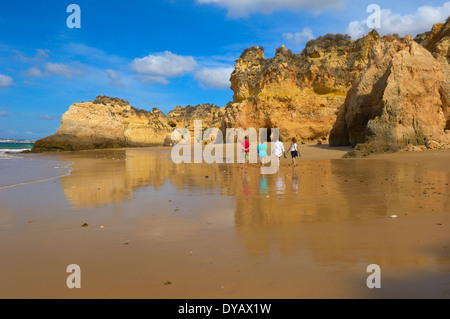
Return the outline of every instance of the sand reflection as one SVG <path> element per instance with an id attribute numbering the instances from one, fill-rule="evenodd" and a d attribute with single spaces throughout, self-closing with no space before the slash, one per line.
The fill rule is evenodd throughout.
<path id="1" fill-rule="evenodd" d="M 262 175 L 258 165 L 252 165 L 244 172 L 238 164 L 173 164 L 168 149 L 136 150 L 125 150 L 80 153 L 70 159 L 74 162 L 72 174 L 61 179 L 63 192 L 75 207 L 112 204 L 131 199 L 135 190 L 142 188 L 149 192 L 162 192 L 165 184 L 191 198 L 202 194 L 202 200 L 210 200 L 213 208 L 216 196 L 228 196 L 234 204 L 220 209 L 234 211 L 234 227 L 238 237 L 248 254 L 258 256 L 280 253 L 286 256 L 295 255 L 306 248 L 315 262 L 337 263 L 341 262 L 358 264 L 363 260 L 395 265 L 424 265 L 434 262 L 428 256 L 416 253 L 415 246 L 408 244 L 416 233 L 401 231 L 395 227 L 390 215 L 403 216 L 413 213 L 448 212 L 450 201 L 448 194 L 449 173 L 432 169 L 426 162 L 417 162 L 413 160 L 399 161 L 391 159 L 331 160 L 302 161 L 296 169 L 284 164 L 276 175 Z M 195 199 L 185 203 L 195 207 Z M 179 192 L 172 196 L 181 196 Z"/>
<path id="2" fill-rule="evenodd" d="M 86 285 L 79 293 L 85 297 L 142 297 L 167 298 L 206 297 L 232 298 L 387 297 L 412 297 L 448 296 L 448 273 L 450 258 L 450 241 L 449 152 L 414 154 L 394 154 L 363 159 L 329 159 L 329 149 L 302 146 L 306 149 L 296 168 L 288 167 L 289 159 L 283 159 L 280 171 L 272 175 L 263 175 L 256 163 L 243 172 L 240 164 L 174 164 L 170 159 L 170 149 L 161 148 L 93 151 L 52 155 L 72 164 L 71 174 L 60 179 L 5 189 L 1 193 L 0 222 L 3 255 L 14 257 L 2 260 L 4 296 L 42 296 L 44 286 L 47 297 L 73 296 L 71 291 L 61 292 L 61 272 L 70 261 L 84 265 Z M 366 267 L 372 263 L 380 265 L 382 272 L 382 289 L 378 291 L 369 290 L 365 284 L 367 278 Z M 168 280 L 174 283 L 169 286 L 163 285 Z M 45 275 L 35 269 L 46 269 Z M 86 221 L 90 227 L 80 227 Z"/>
<path id="3" fill-rule="evenodd" d="M 146 153 L 130 150 L 112 150 L 110 151 L 102 151 L 82 152 L 75 154 L 71 154 L 69 158 L 63 157 L 61 158 L 73 162 L 71 174 L 61 179 L 62 188 L 66 196 L 75 207 L 81 206 L 86 207 L 102 205 L 119 202 L 131 199 L 133 191 L 141 187 L 151 186 L 156 190 L 160 189 L 164 184 L 171 166 L 171 162 L 166 159 L 166 154 L 155 151 L 150 157 Z"/>

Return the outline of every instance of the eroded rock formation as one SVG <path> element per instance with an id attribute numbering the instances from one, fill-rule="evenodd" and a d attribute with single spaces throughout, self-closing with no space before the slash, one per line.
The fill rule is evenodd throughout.
<path id="1" fill-rule="evenodd" d="M 223 128 L 231 127 L 280 128 L 280 139 L 285 141 L 294 136 L 302 140 L 307 140 L 327 137 L 334 122 L 339 109 L 355 79 L 367 64 L 372 47 L 379 37 L 377 31 L 373 31 L 366 36 L 356 41 L 351 40 L 348 36 L 329 34 L 308 42 L 304 50 L 299 54 L 295 54 L 284 47 L 278 48 L 274 58 L 264 59 L 264 49 L 260 47 L 252 47 L 245 50 L 236 62 L 236 68 L 231 77 L 231 88 L 234 93 L 233 101 L 225 107 L 223 118 Z"/>
<path id="2" fill-rule="evenodd" d="M 219 107 L 208 104 L 195 106 L 177 107 L 167 115 L 155 107 L 151 112 L 132 107 L 128 102 L 120 99 L 103 96 L 99 96 L 92 102 L 74 103 L 62 117 L 60 129 L 53 135 L 40 140 L 34 143 L 33 152 L 54 151 L 73 151 L 89 149 L 111 148 L 164 145 L 171 142 L 171 134 L 174 128 L 185 127 L 193 130 L 193 126 L 189 125 L 191 118 L 201 119 L 207 125 L 212 125 Z"/>
<path id="3" fill-rule="evenodd" d="M 426 145 L 433 141 L 438 141 L 444 145 L 449 142 L 450 135 L 444 133 L 448 126 L 448 98 L 449 90 L 448 61 L 446 57 L 448 50 L 448 35 L 436 41 L 437 34 L 441 34 L 435 25 L 434 32 L 416 39 L 421 39 L 423 46 L 412 40 L 410 36 L 399 38 L 389 36 L 379 39 L 373 47 L 369 62 L 348 93 L 345 101 L 340 110 L 336 121 L 330 134 L 330 144 L 334 146 L 351 145 L 355 147 L 355 151 L 351 152 L 348 156 L 364 156 L 373 153 L 396 151 L 409 145 Z M 434 51 L 427 51 L 427 46 Z M 440 29 L 445 27 L 441 24 Z"/>
<path id="4" fill-rule="evenodd" d="M 450 140 L 450 23 L 435 24 L 431 31 L 418 35 L 414 40 L 409 36 L 402 38 L 391 36 L 380 37 L 375 30 L 356 41 L 345 35 L 331 34 L 309 41 L 302 53 L 296 54 L 282 46 L 277 49 L 274 58 L 265 58 L 263 48 L 254 46 L 245 50 L 235 64 L 235 69 L 230 78 L 233 100 L 222 108 L 209 104 L 182 107 L 178 106 L 166 115 L 156 108 L 149 112 L 132 107 L 128 102 L 115 98 L 100 96 L 91 102 L 73 104 L 63 116 L 58 132 L 35 143 L 34 151 L 74 150 L 115 147 L 163 145 L 171 142 L 170 136 L 174 128 L 187 128 L 192 133 L 194 129 L 194 120 L 202 120 L 204 128 L 210 127 L 221 128 L 224 134 L 227 128 L 279 128 L 281 141 L 286 141 L 295 136 L 300 140 L 329 139 L 331 146 L 353 145 L 356 149 L 349 156 L 363 156 L 377 152 L 395 151 L 407 146 L 428 145 L 447 147 Z"/>

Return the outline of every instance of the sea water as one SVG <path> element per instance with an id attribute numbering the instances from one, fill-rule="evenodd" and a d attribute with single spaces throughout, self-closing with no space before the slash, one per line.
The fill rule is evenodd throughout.
<path id="1" fill-rule="evenodd" d="M 21 153 L 24 151 L 31 150 L 33 143 L 0 143 L 0 190 L 7 188 L 54 179 L 70 174 L 70 163 L 60 161 L 55 157 L 50 155 Z"/>
<path id="2" fill-rule="evenodd" d="M 6 143 L 0 142 L 0 160 L 2 159 L 11 158 L 10 152 L 11 153 L 19 153 L 24 151 L 31 150 L 33 146 L 33 143 Z"/>

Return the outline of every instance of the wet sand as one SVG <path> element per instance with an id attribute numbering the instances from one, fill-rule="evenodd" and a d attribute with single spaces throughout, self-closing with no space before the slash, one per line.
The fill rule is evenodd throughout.
<path id="1" fill-rule="evenodd" d="M 302 157 L 295 168 L 289 167 L 290 157 L 283 159 L 279 173 L 272 175 L 261 175 L 258 164 L 250 164 L 245 172 L 239 164 L 174 164 L 170 158 L 170 148 L 156 148 L 91 151 L 38 156 L 71 164 L 71 174 L 50 180 L 0 189 L 0 298 L 349 298 L 448 298 L 450 293 L 450 165 L 450 151 L 432 151 L 378 155 L 363 159 L 341 159 L 347 148 L 330 148 L 326 145 L 300 145 Z M 68 289 L 66 267 L 77 263 L 81 268 L 81 289 Z M 381 268 L 381 289 L 368 289 L 366 267 L 377 263 Z"/>

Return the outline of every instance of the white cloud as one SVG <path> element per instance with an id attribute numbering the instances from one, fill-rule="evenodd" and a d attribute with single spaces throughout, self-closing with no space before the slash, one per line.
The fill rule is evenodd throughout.
<path id="1" fill-rule="evenodd" d="M 84 73 L 80 70 L 65 64 L 55 63 L 45 63 L 44 66 L 44 70 L 46 75 L 49 76 L 60 76 L 68 78 L 73 78 L 74 75 L 81 75 Z"/>
<path id="2" fill-rule="evenodd" d="M 8 117 L 10 114 L 8 111 L 0 110 L 0 117 Z"/>
<path id="3" fill-rule="evenodd" d="M 312 31 L 310 28 L 304 28 L 301 32 L 291 33 L 283 33 L 282 35 L 285 40 L 292 43 L 296 45 L 298 45 L 304 42 L 306 42 L 314 38 Z"/>
<path id="4" fill-rule="evenodd" d="M 202 4 L 214 4 L 220 7 L 227 9 L 229 17 L 236 18 L 246 17 L 251 14 L 256 13 L 260 13 L 269 14 L 275 11 L 288 10 L 307 10 L 312 11 L 315 13 L 319 13 L 328 10 L 342 10 L 345 5 L 345 0 L 317 0 L 313 1 L 309 0 L 197 0 L 197 3 Z"/>
<path id="5" fill-rule="evenodd" d="M 87 57 L 104 58 L 106 54 L 102 51 L 99 49 L 92 47 L 90 47 L 82 43 L 70 43 L 63 45 L 63 49 L 72 55 L 79 56 Z"/>
<path id="6" fill-rule="evenodd" d="M 128 60 L 125 58 L 118 56 L 109 54 L 97 48 L 88 46 L 82 43 L 68 43 L 61 46 L 62 51 L 75 60 L 79 60 L 81 58 L 84 62 L 88 61 L 93 64 L 98 65 L 117 65 L 126 64 Z"/>
<path id="7" fill-rule="evenodd" d="M 234 67 L 217 67 L 213 68 L 203 68 L 196 72 L 194 76 L 197 81 L 199 81 L 200 85 L 207 88 L 216 89 L 223 89 L 230 88 L 230 74 L 234 71 Z"/>
<path id="8" fill-rule="evenodd" d="M 120 75 L 114 70 L 110 69 L 107 69 L 105 70 L 110 81 L 110 84 L 114 86 L 124 87 L 125 86 L 124 83 L 122 83 Z"/>
<path id="9" fill-rule="evenodd" d="M 140 81 L 150 84 L 157 83 L 164 84 L 168 84 L 169 82 L 168 78 L 181 76 L 185 73 L 194 71 L 198 65 L 195 59 L 191 56 L 183 56 L 172 53 L 168 51 L 147 56 L 146 57 L 134 59 L 130 65 L 132 70 L 139 74 Z"/>
<path id="10" fill-rule="evenodd" d="M 38 78 L 56 76 L 60 76 L 68 78 L 72 78 L 76 75 L 83 75 L 82 71 L 69 65 L 57 63 L 45 63 L 43 67 L 43 72 L 39 66 L 34 66 L 30 68 L 26 71 L 22 73 L 24 76 L 32 78 Z"/>
<path id="11" fill-rule="evenodd" d="M 43 77 L 44 75 L 40 69 L 39 67 L 35 66 L 28 69 L 28 70 L 23 73 L 23 75 L 27 77 L 38 78 Z"/>
<path id="12" fill-rule="evenodd" d="M 0 74 L 0 88 L 4 88 L 10 86 L 14 84 L 13 78 L 11 76 Z"/>
<path id="13" fill-rule="evenodd" d="M 138 78 L 142 83 L 150 85 L 155 84 L 161 84 L 166 85 L 170 83 L 170 82 L 167 78 L 162 76 L 144 75 L 140 74 L 139 76 L 138 74 Z"/>
<path id="14" fill-rule="evenodd" d="M 44 120 L 58 120 L 59 118 L 59 116 L 53 115 L 49 115 L 41 113 L 39 113 L 38 116 L 39 119 Z"/>
<path id="15" fill-rule="evenodd" d="M 431 30 L 434 23 L 445 22 L 450 13 L 450 2 L 445 2 L 441 7 L 423 6 L 419 7 L 414 14 L 404 15 L 392 13 L 392 10 L 381 8 L 381 28 L 376 30 L 382 35 L 397 33 L 401 36 L 411 35 L 413 37 L 420 33 Z M 358 38 L 366 34 L 371 30 L 367 26 L 367 20 L 351 21 L 347 28 L 347 33 L 354 39 Z M 366 14 L 369 18 L 370 13 Z"/>
<path id="16" fill-rule="evenodd" d="M 12 50 L 22 62 L 27 63 L 32 63 L 42 61 L 48 58 L 49 57 L 48 52 L 49 54 L 49 50 L 45 49 L 38 49 L 36 50 L 36 54 L 35 56 L 30 58 L 23 55 L 20 51 L 14 50 Z"/>

